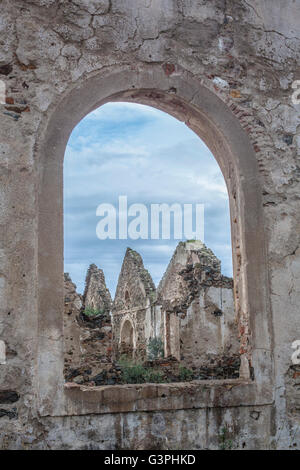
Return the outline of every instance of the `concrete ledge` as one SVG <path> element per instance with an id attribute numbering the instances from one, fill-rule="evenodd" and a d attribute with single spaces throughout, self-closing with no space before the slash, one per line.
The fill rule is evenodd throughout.
<path id="1" fill-rule="evenodd" d="M 89 387 L 72 383 L 65 385 L 65 415 L 81 415 L 93 413 L 112 413 L 142 411 L 174 410 L 181 409 L 221 407 L 231 407 L 261 405 L 272 404 L 273 398 L 270 387 L 266 386 L 265 390 L 259 390 L 256 382 L 236 380 L 212 381 L 195 381 L 184 383 L 160 384 L 148 384 L 120 385 L 93 387 Z"/>

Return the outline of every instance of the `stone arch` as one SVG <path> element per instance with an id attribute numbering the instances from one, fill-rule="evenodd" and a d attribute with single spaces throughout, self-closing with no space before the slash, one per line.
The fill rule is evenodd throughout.
<path id="1" fill-rule="evenodd" d="M 271 346 L 272 335 L 269 300 L 266 249 L 259 173 L 253 145 L 239 120 L 237 107 L 224 102 L 216 92 L 210 90 L 202 82 L 180 68 L 167 75 L 164 67 L 151 65 L 138 68 L 128 66 L 108 69 L 85 79 L 68 91 L 50 111 L 49 118 L 40 128 L 37 143 L 37 155 L 39 163 L 38 226 L 39 334 L 37 374 L 41 414 L 66 414 L 63 386 L 63 277 L 63 204 L 63 158 L 69 135 L 78 122 L 87 114 L 108 101 L 127 101 L 145 104 L 158 108 L 185 122 L 209 147 L 219 164 L 227 185 L 230 205 L 236 309 L 238 313 L 241 338 L 241 351 L 245 368 L 244 376 L 248 378 L 248 359 L 256 374 L 256 385 L 260 391 L 265 383 L 269 383 L 272 375 Z M 60 400 L 54 400 L 54 396 L 59 396 Z"/>
<path id="2" fill-rule="evenodd" d="M 131 318 L 127 315 L 123 318 L 123 319 L 120 326 L 120 351 L 121 355 L 124 354 L 128 356 L 129 357 L 133 358 L 135 354 L 136 344 L 136 338 L 134 325 Z"/>

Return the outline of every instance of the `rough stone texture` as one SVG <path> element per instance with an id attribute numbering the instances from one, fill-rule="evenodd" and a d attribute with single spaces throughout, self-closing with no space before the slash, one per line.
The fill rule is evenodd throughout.
<path id="1" fill-rule="evenodd" d="M 102 314 L 109 315 L 112 305 L 111 296 L 109 291 L 106 286 L 104 274 L 102 270 L 97 268 L 96 264 L 91 264 L 88 269 L 86 278 L 85 289 L 83 296 L 84 308 L 90 307 L 94 309 L 99 310 Z"/>
<path id="2" fill-rule="evenodd" d="M 219 409 L 179 410 L 175 411 L 126 413 L 107 415 L 97 415 L 50 418 L 43 420 L 43 424 L 34 422 L 38 430 L 38 439 L 33 433 L 32 428 L 26 429 L 20 428 L 15 420 L 11 421 L 7 418 L 0 418 L 9 426 L 2 440 L 2 449 L 17 449 L 21 447 L 25 449 L 46 449 L 115 450 L 122 449 L 177 450 L 179 446 L 188 449 L 209 449 L 216 450 L 221 449 L 221 430 L 225 427 L 228 431 L 228 440 L 232 440 L 232 449 L 239 449 L 268 448 L 269 444 L 268 433 L 271 416 L 271 407 L 251 407 L 242 409 L 230 408 L 226 410 Z M 296 440 L 291 440 L 290 448 L 297 444 Z M 261 436 L 257 436 L 257 427 L 261 428 Z M 15 429 L 16 435 L 9 429 Z M 184 445 L 180 446 L 181 441 Z"/>
<path id="3" fill-rule="evenodd" d="M 81 346 L 81 337 L 82 331 L 78 323 L 78 319 L 82 308 L 82 296 L 76 292 L 76 286 L 72 281 L 68 273 L 64 273 L 64 343 L 65 367 L 67 368 L 72 364 L 77 364 L 81 362 L 82 351 Z"/>
<path id="4" fill-rule="evenodd" d="M 88 270 L 86 278 L 86 285 L 85 292 L 83 297 L 76 292 L 76 285 L 72 282 L 68 272 L 64 276 L 65 299 L 64 310 L 64 363 L 65 361 L 64 373 L 66 381 L 74 380 L 75 382 L 82 383 L 93 378 L 96 374 L 110 363 L 112 350 L 112 330 L 110 312 L 110 295 L 105 283 L 103 272 L 94 265 L 91 265 Z M 101 314 L 94 317 L 88 317 L 83 313 L 87 304 L 93 308 L 101 310 Z"/>
<path id="5" fill-rule="evenodd" d="M 55 0 L 3 1 L 1 5 L 0 74 L 6 85 L 7 104 L 1 104 L 0 148 L 1 162 L 1 210 L 0 283 L 1 305 L 0 337 L 7 344 L 7 365 L 0 365 L 0 391 L 16 391 L 20 398 L 15 403 L 3 405 L 0 420 L 1 449 L 48 448 L 195 448 L 218 448 L 221 431 L 226 425 L 234 448 L 299 448 L 300 429 L 297 409 L 298 389 L 290 384 L 291 344 L 300 338 L 299 304 L 300 298 L 299 126 L 300 120 L 299 106 L 291 103 L 292 82 L 300 78 L 299 2 L 291 0 L 233 0 L 141 1 L 137 7 L 135 2 L 122 0 L 71 2 Z M 62 195 L 62 158 L 69 133 L 84 115 L 117 92 L 119 98 L 156 106 L 185 121 L 209 146 L 219 162 L 228 186 L 231 210 L 236 308 L 243 339 L 243 353 L 253 366 L 255 382 L 241 395 L 234 395 L 236 386 L 227 391 L 231 398 L 220 407 L 195 404 L 189 410 L 182 400 L 179 409 L 167 410 L 157 398 L 147 402 L 147 411 L 133 407 L 109 413 L 107 408 L 93 415 L 85 402 L 76 403 L 64 393 L 62 375 L 63 366 Z M 10 420 L 9 412 L 19 417 Z"/>
<path id="6" fill-rule="evenodd" d="M 156 298 L 156 289 L 152 279 L 149 273 L 144 267 L 142 258 L 138 253 L 130 248 L 127 248 L 119 277 L 114 301 L 112 311 L 113 337 L 113 342 L 114 356 L 117 358 L 123 354 L 135 357 L 142 358 L 146 358 L 147 345 L 148 339 L 152 336 L 150 330 L 152 325 L 154 305 Z"/>
<path id="7" fill-rule="evenodd" d="M 200 241 L 179 242 L 156 294 L 156 289 L 149 273 L 145 268 L 141 256 L 130 248 L 126 249 L 112 310 L 112 328 L 110 313 L 110 295 L 106 287 L 103 272 L 94 265 L 90 266 L 87 273 L 83 307 L 75 286 L 65 273 L 65 308 L 64 325 L 65 347 L 65 376 L 67 381 L 95 385 L 123 383 L 118 362 L 123 355 L 144 362 L 144 366 L 153 370 L 159 370 L 163 375 L 163 381 L 177 382 L 184 378 L 180 376 L 180 368 L 184 366 L 189 369 L 189 379 L 218 379 L 239 378 L 239 369 L 240 365 L 238 331 L 235 319 L 232 279 L 221 275 L 221 264 L 212 251 Z M 154 358 L 149 355 L 149 339 L 161 339 L 162 350 L 159 357 Z M 88 314 L 87 307 L 98 310 L 99 314 Z M 111 351 L 113 351 L 113 364 L 111 360 Z"/>
<path id="8" fill-rule="evenodd" d="M 299 423 L 300 415 L 300 365 L 294 365 L 289 368 L 286 374 L 285 381 L 286 392 L 287 404 L 287 412 L 290 418 L 296 422 L 294 423 Z"/>
<path id="9" fill-rule="evenodd" d="M 238 332 L 233 295 L 233 286 L 232 279 L 226 277 L 221 274 L 221 266 L 220 262 L 211 250 L 206 247 L 201 241 L 190 241 L 179 243 L 158 288 L 158 298 L 157 303 L 162 305 L 162 313 L 165 323 L 165 329 L 164 334 L 166 355 L 173 355 L 183 362 L 184 366 L 195 367 L 206 366 L 217 361 L 223 356 L 236 357 L 239 352 Z"/>
<path id="10" fill-rule="evenodd" d="M 145 359 L 149 338 L 160 337 L 163 343 L 165 357 L 174 357 L 186 366 L 196 368 L 214 363 L 223 355 L 237 357 L 239 350 L 238 331 L 233 296 L 233 279 L 222 276 L 220 262 L 211 251 L 201 241 L 196 242 L 181 242 L 176 249 L 165 274 L 159 285 L 157 293 L 150 275 L 144 267 L 141 256 L 131 248 L 127 249 L 119 278 L 112 311 L 113 323 L 113 346 L 116 358 L 123 354 Z"/>

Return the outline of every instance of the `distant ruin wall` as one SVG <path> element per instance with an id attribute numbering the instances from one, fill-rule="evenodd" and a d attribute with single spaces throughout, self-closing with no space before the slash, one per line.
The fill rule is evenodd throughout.
<path id="1" fill-rule="evenodd" d="M 213 253 L 200 242 L 182 242 L 178 245 L 156 293 L 154 284 L 143 265 L 141 255 L 128 248 L 123 262 L 112 311 L 113 325 L 113 346 L 115 359 L 124 354 L 128 346 L 122 332 L 124 324 L 132 326 L 132 339 L 130 347 L 130 356 L 142 359 L 147 358 L 147 347 L 151 338 L 160 338 L 164 346 L 164 355 L 174 357 L 188 367 L 197 367 L 216 362 L 225 356 L 234 357 L 239 355 L 239 343 L 237 321 L 234 304 L 232 279 L 222 276 L 220 262 Z"/>
<path id="2" fill-rule="evenodd" d="M 223 363 L 226 357 L 226 363 L 231 357 L 234 362 L 238 357 L 240 348 L 237 316 L 235 311 L 233 287 L 232 279 L 225 277 L 221 274 L 220 262 L 216 257 L 213 252 L 200 242 L 181 242 L 176 249 L 158 289 L 158 302 L 165 317 L 166 326 L 165 337 L 165 348 L 166 354 L 173 355 L 183 362 L 184 366 L 197 368 L 203 366 Z"/>
<path id="3" fill-rule="evenodd" d="M 81 346 L 82 336 L 82 330 L 78 323 L 79 316 L 82 309 L 82 296 L 76 292 L 76 286 L 72 281 L 68 273 L 64 273 L 64 335 L 65 375 L 72 363 L 78 365 L 82 363 L 83 350 Z"/>
<path id="4" fill-rule="evenodd" d="M 132 345 L 133 355 L 135 359 L 145 359 L 147 354 L 147 344 L 154 326 L 154 318 L 151 313 L 156 297 L 156 290 L 152 279 L 149 273 L 144 267 L 142 257 L 135 251 L 129 248 L 127 248 L 119 277 L 112 309 L 113 343 L 114 356 L 116 359 L 125 353 L 124 346 L 126 346 L 122 337 L 122 328 L 127 319 L 131 324 L 133 329 L 133 341 Z"/>
<path id="5" fill-rule="evenodd" d="M 88 269 L 86 277 L 84 294 L 83 295 L 83 302 L 85 308 L 91 308 L 97 311 L 102 314 L 109 315 L 111 310 L 112 304 L 111 296 L 109 291 L 106 286 L 104 274 L 102 270 L 97 268 L 96 264 L 91 264 Z"/>
<path id="6" fill-rule="evenodd" d="M 65 274 L 65 300 L 64 323 L 65 363 L 64 375 L 67 382 L 73 380 L 78 383 L 82 383 L 89 381 L 111 362 L 112 356 L 112 331 L 111 320 L 109 312 L 104 306 L 107 306 L 110 298 L 110 294 L 106 288 L 104 277 L 90 276 L 91 270 L 89 268 L 84 298 L 76 292 L 76 287 L 68 274 Z M 85 315 L 84 299 L 91 299 L 90 306 L 95 309 L 104 309 L 98 315 L 92 316 Z M 103 292 L 104 296 L 103 301 L 99 292 Z M 96 266 L 92 270 L 99 272 Z M 94 296 L 90 293 L 93 292 Z"/>

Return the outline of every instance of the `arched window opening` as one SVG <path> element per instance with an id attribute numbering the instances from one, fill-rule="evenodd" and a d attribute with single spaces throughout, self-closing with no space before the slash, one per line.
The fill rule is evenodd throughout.
<path id="1" fill-rule="evenodd" d="M 240 362 L 238 329 L 232 273 L 229 204 L 226 186 L 222 173 L 210 150 L 191 130 L 169 115 L 150 107 L 128 103 L 108 103 L 87 116 L 73 131 L 65 156 L 65 241 L 66 267 L 82 290 L 82 272 L 87 260 L 91 263 L 87 272 L 83 296 L 79 293 L 69 277 L 65 274 L 65 301 L 69 312 L 72 305 L 76 312 L 65 324 L 65 337 L 82 337 L 79 329 L 88 327 L 94 331 L 90 338 L 84 337 L 83 344 L 65 341 L 66 379 L 73 380 L 70 370 L 77 370 L 81 383 L 116 384 L 121 381 L 118 371 L 121 356 L 144 364 L 146 377 L 136 377 L 137 383 L 146 381 L 147 369 L 160 370 L 156 381 L 178 381 L 210 379 L 233 379 L 239 377 Z M 108 362 L 115 374 L 106 374 Z M 226 275 L 221 271 L 221 260 L 225 269 Z M 169 361 L 171 366 L 167 368 L 163 365 Z"/>
<path id="2" fill-rule="evenodd" d="M 107 70 L 83 79 L 79 86 L 71 87 L 57 105 L 49 110 L 47 121 L 42 124 L 38 132 L 36 149 L 40 182 L 37 198 L 38 218 L 38 247 L 37 270 L 38 282 L 37 361 L 36 374 L 38 409 L 41 416 L 61 416 L 81 414 L 188 408 L 202 408 L 220 406 L 246 406 L 271 404 L 273 399 L 272 352 L 272 327 L 267 264 L 265 226 L 262 202 L 262 193 L 257 162 L 247 120 L 247 129 L 239 116 L 238 106 L 229 97 L 225 100 L 207 83 L 200 81 L 179 67 L 176 73 L 167 76 L 160 64 L 136 69 L 126 67 Z M 94 109 L 100 106 L 104 109 L 104 103 L 121 101 L 138 103 L 160 109 L 186 123 L 208 146 L 213 153 L 223 173 L 229 194 L 234 280 L 234 297 L 240 342 L 240 378 L 228 392 L 226 380 L 205 382 L 205 395 L 202 381 L 193 383 L 195 394 L 190 394 L 190 386 L 177 388 L 161 383 L 163 401 L 157 395 L 158 387 L 148 387 L 141 402 L 141 386 L 131 387 L 130 400 L 123 393 L 123 385 L 114 387 L 114 400 L 110 391 L 104 393 L 102 387 L 87 390 L 79 384 L 66 384 L 63 374 L 63 361 L 66 350 L 63 346 L 63 231 L 63 160 L 68 139 L 73 129 Z M 150 288 L 146 292 L 142 283 L 137 290 L 148 298 L 145 305 L 148 327 L 145 334 L 147 350 L 150 340 L 159 336 L 160 327 L 167 315 L 160 322 L 152 319 L 159 318 L 155 302 L 160 301 L 157 290 L 150 290 L 151 282 L 146 281 Z M 84 271 L 93 259 L 77 259 L 78 279 L 84 279 Z M 212 290 L 207 300 L 212 304 L 204 312 L 215 311 L 217 295 Z M 182 322 L 186 322 L 189 316 L 182 305 L 177 308 Z M 117 328 L 120 323 L 109 306 L 109 317 Z M 83 298 L 78 292 L 83 292 L 83 285 L 77 289 L 79 311 Z M 142 253 L 149 272 L 153 269 L 146 256 Z M 216 248 L 205 240 L 206 244 L 220 258 Z M 190 276 L 188 267 L 183 272 L 186 282 Z M 194 193 L 185 189 L 181 194 L 180 202 L 185 195 Z M 110 152 L 102 170 L 106 168 L 112 157 Z M 78 227 L 83 228 L 86 221 L 77 219 Z M 72 278 L 78 282 L 73 270 L 69 269 Z M 161 258 L 163 250 L 158 250 L 157 258 Z M 116 340 L 112 332 L 107 339 Z M 123 169 L 121 182 L 126 182 Z M 68 269 L 68 253 L 64 258 Z M 112 349 L 108 341 L 106 353 Z M 86 189 L 80 178 L 80 188 Z M 223 314 L 218 317 L 212 313 L 211 317 L 224 318 Z M 225 302 L 222 287 L 223 311 Z M 116 307 L 122 313 L 122 304 Z M 182 377 L 190 375 L 183 370 Z M 169 301 L 163 305 L 168 310 Z M 110 185 L 113 180 L 105 178 Z M 101 260 L 97 260 L 97 265 L 102 265 Z M 139 342 L 139 331 L 135 340 Z M 101 316 L 96 319 L 100 325 Z M 187 237 L 186 242 L 195 238 Z M 135 312 L 138 319 L 138 307 Z M 160 272 L 156 284 L 161 277 Z"/>
<path id="3" fill-rule="evenodd" d="M 125 356 L 128 358 L 133 358 L 134 356 L 134 347 L 133 336 L 134 334 L 133 327 L 132 323 L 128 320 L 126 320 L 123 325 L 121 332 L 120 343 L 120 348 L 119 346 L 120 354 L 121 356 Z"/>

